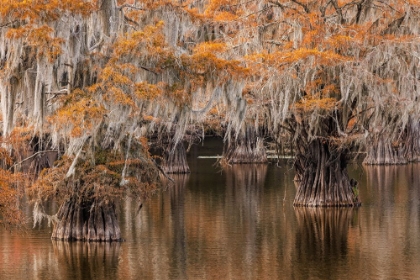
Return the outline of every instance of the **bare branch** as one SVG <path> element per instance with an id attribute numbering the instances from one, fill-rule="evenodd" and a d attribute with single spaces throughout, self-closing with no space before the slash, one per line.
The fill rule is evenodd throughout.
<path id="1" fill-rule="evenodd" d="M 328 3 L 331 3 L 334 8 L 336 11 L 340 19 L 340 22 L 343 23 L 344 19 L 343 15 L 342 10 L 339 6 L 336 0 L 332 0 Z"/>
<path id="2" fill-rule="evenodd" d="M 102 35 L 98 43 L 96 43 L 96 44 L 89 48 L 89 52 L 91 52 L 95 49 L 99 47 L 103 42 L 103 38 Z"/>
<path id="3" fill-rule="evenodd" d="M 156 75 L 158 75 L 158 73 L 147 67 L 139 65 L 141 66 L 138 66 L 142 69 L 152 73 Z"/>
<path id="4" fill-rule="evenodd" d="M 39 151 L 28 157 L 24 159 L 19 162 L 18 162 L 13 165 L 8 169 L 9 171 L 13 168 L 33 158 L 41 154 L 44 154 L 50 152 L 58 152 L 58 150 L 46 150 L 42 151 Z"/>
<path id="5" fill-rule="evenodd" d="M 306 13 L 310 13 L 310 11 L 307 5 L 304 4 L 296 0 L 290 0 L 293 2 L 302 7 Z"/>
<path id="6" fill-rule="evenodd" d="M 18 21 L 19 20 L 13 20 L 15 21 L 11 21 L 6 23 L 2 25 L 0 25 L 0 28 L 7 27 L 11 25 L 12 25 Z"/>
<path id="7" fill-rule="evenodd" d="M 295 11 L 300 14 L 302 14 L 300 13 L 302 12 L 297 9 L 293 7 L 287 6 L 277 1 L 269 0 L 269 4 L 270 3 L 278 7 L 283 10 L 286 9 L 290 9 Z"/>
<path id="8" fill-rule="evenodd" d="M 279 46 L 285 45 L 284 44 L 284 43 L 277 41 L 271 40 L 267 40 L 263 42 L 266 43 L 273 44 Z"/>
<path id="9" fill-rule="evenodd" d="M 127 4 L 123 4 L 120 6 L 115 7 L 119 10 L 121 10 L 125 8 L 128 8 L 136 10 L 140 10 L 144 11 L 145 9 L 131 5 L 126 3 Z"/>

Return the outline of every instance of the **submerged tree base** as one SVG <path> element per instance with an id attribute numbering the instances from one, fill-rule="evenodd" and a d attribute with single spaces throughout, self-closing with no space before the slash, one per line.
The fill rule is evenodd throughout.
<path id="1" fill-rule="evenodd" d="M 357 202 L 349 204 L 339 203 L 334 203 L 316 204 L 297 204 L 295 201 L 293 204 L 294 207 L 299 208 L 305 207 L 308 208 L 342 208 L 340 207 L 346 208 L 359 207 L 362 205 L 361 202 Z"/>
<path id="2" fill-rule="evenodd" d="M 298 182 L 298 188 L 293 205 L 299 207 L 357 207 L 361 205 L 358 192 L 357 183 L 355 180 L 349 178 L 346 168 L 346 157 L 345 153 L 331 148 L 329 144 L 320 140 L 313 140 L 309 146 L 308 153 L 296 160 L 295 165 L 297 173 Z"/>
<path id="3" fill-rule="evenodd" d="M 190 169 L 187 161 L 187 157 L 185 148 L 183 143 L 177 143 L 175 148 L 173 144 L 168 145 L 168 147 L 164 153 L 164 161 L 162 165 L 162 169 L 165 173 L 170 174 L 183 174 L 190 173 Z"/>
<path id="4" fill-rule="evenodd" d="M 408 162 L 404 155 L 404 151 L 403 147 L 394 147 L 392 142 L 382 139 L 371 141 L 375 144 L 367 146 L 367 155 L 363 162 L 366 165 L 388 165 L 407 164 Z"/>
<path id="5" fill-rule="evenodd" d="M 113 241 L 121 241 L 121 233 L 117 218 L 114 204 L 107 201 L 99 201 L 95 200 L 90 202 L 84 202 L 80 203 L 76 198 L 72 198 L 63 203 L 57 214 L 58 222 L 55 226 L 52 235 L 52 239 L 56 240 L 73 241 L 71 240 L 92 241 L 102 241 L 106 242 Z"/>
<path id="6" fill-rule="evenodd" d="M 249 126 L 245 131 L 245 133 L 239 135 L 236 141 L 229 142 L 226 146 L 223 154 L 223 158 L 226 163 L 231 164 L 246 164 L 267 163 L 268 161 L 265 147 L 262 138 L 258 137 L 255 128 Z"/>

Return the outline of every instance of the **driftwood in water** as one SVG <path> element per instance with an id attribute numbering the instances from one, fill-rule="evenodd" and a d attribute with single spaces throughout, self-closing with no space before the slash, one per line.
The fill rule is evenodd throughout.
<path id="1" fill-rule="evenodd" d="M 58 221 L 55 226 L 52 235 L 52 239 L 69 241 L 73 240 L 94 241 L 121 241 L 121 234 L 119 225 L 117 219 L 114 204 L 109 202 L 95 200 L 87 202 L 80 202 L 74 197 L 73 197 L 63 203 L 57 215 Z"/>
<path id="2" fill-rule="evenodd" d="M 325 207 L 357 206 L 361 205 L 358 195 L 357 183 L 347 175 L 346 165 L 347 161 L 345 153 L 334 149 L 327 144 L 318 139 L 314 139 L 309 145 L 306 155 L 302 155 L 296 160 L 295 164 L 298 182 L 298 189 L 294 201 L 294 206 Z"/>
<path id="3" fill-rule="evenodd" d="M 190 173 L 190 171 L 186 157 L 186 151 L 183 143 L 177 143 L 174 148 L 174 144 L 170 144 L 166 149 L 163 156 L 164 157 L 163 162 L 161 167 L 166 173 L 179 174 Z"/>

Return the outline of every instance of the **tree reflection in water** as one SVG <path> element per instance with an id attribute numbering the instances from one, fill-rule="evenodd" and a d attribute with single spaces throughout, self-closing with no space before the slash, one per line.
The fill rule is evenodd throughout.
<path id="1" fill-rule="evenodd" d="M 0 279 L 233 279 L 418 279 L 420 274 L 420 175 L 420 163 L 403 166 L 350 166 L 351 177 L 359 181 L 360 195 L 363 199 L 363 206 L 357 209 L 339 208 L 292 208 L 295 189 L 293 185 L 293 173 L 290 166 L 258 165 L 234 165 L 220 171 L 215 169 L 211 160 L 197 160 L 191 165 L 192 173 L 188 175 L 171 175 L 175 184 L 145 201 L 140 212 L 138 201 L 127 199 L 119 207 L 124 243 L 68 243 L 49 240 L 51 228 L 33 229 L 23 237 L 0 229 Z"/>
<path id="2" fill-rule="evenodd" d="M 407 203 L 405 202 L 414 203 L 417 207 L 420 197 L 420 177 L 418 173 L 420 169 L 420 164 L 397 165 L 377 166 L 364 166 L 364 170 L 367 176 L 367 190 L 372 195 L 376 197 L 380 196 L 379 206 L 384 209 L 392 206 L 396 203 Z"/>
<path id="3" fill-rule="evenodd" d="M 237 269 L 241 272 L 243 279 L 261 279 L 261 275 L 257 276 L 254 266 L 257 263 L 261 253 L 259 249 L 260 245 L 259 230 L 261 227 L 261 219 L 260 212 L 262 200 L 262 196 L 267 173 L 267 164 L 233 164 L 235 165 L 225 167 L 223 170 L 226 176 L 226 186 L 225 197 L 232 200 L 227 202 L 225 209 L 226 220 L 229 225 L 228 232 L 224 234 L 231 238 L 235 235 L 234 239 L 242 240 L 231 245 L 227 254 L 228 259 L 232 262 L 227 271 L 238 273 Z M 229 233 L 234 230 L 235 228 L 236 233 Z"/>
<path id="4" fill-rule="evenodd" d="M 117 279 L 119 262 L 120 250 L 121 242 L 74 242 L 58 241 L 52 240 L 53 249 L 59 267 L 60 275 L 64 275 L 69 279 Z"/>
<path id="5" fill-rule="evenodd" d="M 267 164 L 236 164 L 231 166 L 226 166 L 223 170 L 226 175 L 226 191 L 227 197 L 232 197 L 235 208 L 242 212 L 241 214 L 246 215 L 242 218 L 245 220 L 249 218 L 251 220 L 255 220 L 254 216 L 258 207 L 259 200 L 261 202 L 260 196 L 264 187 L 264 185 L 267 173 Z"/>
<path id="6" fill-rule="evenodd" d="M 171 251 L 171 255 L 173 256 L 170 260 L 170 266 L 169 275 L 171 279 L 187 279 L 186 248 L 186 236 L 184 207 L 185 199 L 185 187 L 187 183 L 189 178 L 189 174 L 171 174 L 172 179 L 174 180 L 174 184 L 170 193 L 171 217 L 174 225 L 173 232 L 173 238 L 174 242 Z"/>
<path id="7" fill-rule="evenodd" d="M 354 213 L 359 210 L 351 208 L 326 208 L 318 207 L 314 208 L 300 207 L 296 207 L 295 211 L 297 219 L 296 242 L 295 240 L 296 249 L 294 253 L 296 260 L 293 262 L 301 264 L 294 270 L 294 276 L 298 279 L 307 279 L 311 274 L 308 268 L 318 266 L 315 264 L 324 264 L 324 272 L 329 271 L 325 276 L 334 274 L 337 260 L 346 258 L 348 251 L 348 235 L 349 229 Z M 330 278 L 335 280 L 335 277 Z"/>

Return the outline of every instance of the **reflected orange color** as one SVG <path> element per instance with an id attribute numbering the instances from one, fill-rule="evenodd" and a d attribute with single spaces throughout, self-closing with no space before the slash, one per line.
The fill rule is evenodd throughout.
<path id="1" fill-rule="evenodd" d="M 296 191 L 292 181 L 294 174 L 288 166 L 258 165 L 233 166 L 220 172 L 214 168 L 210 162 L 198 161 L 190 175 L 173 175 L 175 184 L 143 203 L 143 208 L 137 213 L 139 203 L 128 198 L 121 204 L 119 215 L 125 243 L 67 243 L 49 240 L 51 229 L 30 229 L 27 235 L 16 235 L 0 230 L 0 276 L 9 275 L 6 279 L 235 279 L 415 279 L 420 275 L 420 189 L 420 164 L 390 167 L 360 167 L 350 166 L 351 177 L 358 180 L 363 206 L 357 209 L 341 208 L 293 208 L 293 199 Z M 193 173 L 199 167 L 200 172 Z"/>

